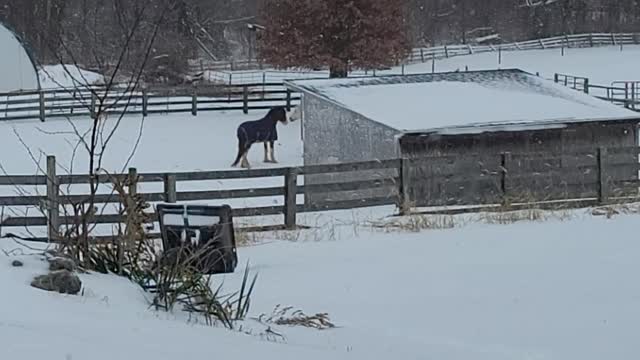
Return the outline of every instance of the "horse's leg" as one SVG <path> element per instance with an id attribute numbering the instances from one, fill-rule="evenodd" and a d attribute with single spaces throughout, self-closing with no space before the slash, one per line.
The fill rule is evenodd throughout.
<path id="1" fill-rule="evenodd" d="M 270 144 L 270 152 L 271 162 L 274 163 L 278 163 L 276 159 L 275 158 L 275 145 L 273 141 L 271 141 Z"/>
<path id="2" fill-rule="evenodd" d="M 264 142 L 264 162 L 267 163 L 271 161 L 270 159 L 270 155 L 268 142 Z"/>

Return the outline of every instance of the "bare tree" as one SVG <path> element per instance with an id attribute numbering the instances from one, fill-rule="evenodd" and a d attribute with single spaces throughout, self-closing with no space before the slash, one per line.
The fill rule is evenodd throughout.
<path id="1" fill-rule="evenodd" d="M 167 16 L 176 9 L 176 2 L 169 0 L 149 0 L 136 2 L 137 6 L 125 8 L 120 0 L 99 4 L 96 8 L 85 10 L 94 15 L 101 10 L 112 11 L 118 18 L 119 28 L 115 37 L 112 33 L 102 34 L 98 27 L 85 26 L 82 33 L 70 33 L 64 30 L 52 35 L 49 42 L 52 52 L 68 77 L 73 79 L 78 88 L 66 89 L 75 102 L 83 105 L 91 116 L 91 125 L 87 132 L 81 132 L 71 119 L 67 119 L 77 138 L 79 148 L 85 151 L 87 160 L 87 172 L 89 180 L 89 194 L 78 200 L 66 201 L 71 206 L 63 206 L 64 213 L 75 221 L 67 225 L 61 240 L 77 259 L 86 263 L 89 257 L 89 243 L 96 225 L 94 219 L 101 213 L 96 198 L 101 182 L 102 164 L 109 145 L 128 110 L 137 101 L 142 81 L 153 53 L 158 50 L 156 46 L 160 29 L 168 23 Z M 71 44 L 81 37 L 93 38 L 95 46 L 87 50 L 100 73 L 104 75 L 104 83 L 97 87 L 92 85 L 79 69 L 79 55 Z M 99 19 L 87 19 L 87 24 Z M 138 138 L 142 135 L 140 130 Z"/>

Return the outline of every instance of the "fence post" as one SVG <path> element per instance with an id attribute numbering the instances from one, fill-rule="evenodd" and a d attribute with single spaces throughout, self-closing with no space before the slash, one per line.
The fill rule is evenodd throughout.
<path id="1" fill-rule="evenodd" d="M 409 158 L 401 158 L 400 161 L 399 176 L 400 174 L 399 189 L 399 210 L 401 216 L 410 215 L 412 206 L 412 201 L 410 193 L 410 170 L 411 164 Z"/>
<path id="2" fill-rule="evenodd" d="M 55 156 L 47 156 L 47 199 L 48 225 L 48 238 L 49 242 L 56 242 L 59 238 L 59 228 L 60 224 L 59 211 L 59 180 L 56 174 L 56 160 Z"/>
<path id="3" fill-rule="evenodd" d="M 401 72 L 404 77 L 405 74 L 405 64 L 403 63 L 401 67 Z"/>
<path id="4" fill-rule="evenodd" d="M 297 168 L 287 168 L 285 172 L 284 183 L 284 206 L 285 226 L 287 230 L 292 230 L 296 228 L 296 219 L 297 203 L 296 199 L 297 195 L 297 182 L 298 172 Z"/>
<path id="5" fill-rule="evenodd" d="M 560 74 L 556 73 L 554 75 L 554 81 L 555 83 L 559 83 L 559 75 Z"/>
<path id="6" fill-rule="evenodd" d="M 244 114 L 248 114 L 248 104 L 249 90 L 247 86 L 243 86 L 243 112 Z"/>
<path id="7" fill-rule="evenodd" d="M 292 90 L 288 89 L 286 91 L 286 107 L 287 111 L 291 111 L 291 100 L 292 102 L 291 95 L 291 91 Z"/>
<path id="8" fill-rule="evenodd" d="M 194 87 L 192 95 L 192 107 L 191 112 L 193 116 L 197 116 L 198 110 L 198 104 L 197 87 L 194 86 Z"/>
<path id="9" fill-rule="evenodd" d="M 448 49 L 447 45 L 444 46 L 445 53 L 445 57 L 448 58 L 449 58 Z"/>
<path id="10" fill-rule="evenodd" d="M 143 89 L 142 92 L 143 99 L 142 100 L 142 113 L 144 117 L 147 117 L 148 115 L 148 94 L 146 89 Z"/>
<path id="11" fill-rule="evenodd" d="M 138 192 L 137 186 L 138 180 L 138 173 L 136 168 L 129 168 L 127 181 L 128 185 L 129 195 L 134 196 L 136 196 Z"/>
<path id="12" fill-rule="evenodd" d="M 46 108 L 45 95 L 43 90 L 40 90 L 39 95 L 39 117 L 40 121 L 44 122 L 45 121 L 46 113 Z"/>
<path id="13" fill-rule="evenodd" d="M 597 153 L 597 159 L 598 181 L 598 200 L 599 204 L 605 204 L 608 199 L 608 186 L 606 176 L 606 166 L 607 148 L 598 148 Z"/>
<path id="14" fill-rule="evenodd" d="M 502 205 L 505 206 L 509 203 L 508 197 L 509 193 L 508 174 L 510 166 L 511 158 L 511 153 L 501 153 L 501 170 L 500 168 L 501 175 L 500 184 L 502 196 Z"/>
<path id="15" fill-rule="evenodd" d="M 165 202 L 170 203 L 177 203 L 176 178 L 176 174 L 164 174 L 164 194 Z"/>
<path id="16" fill-rule="evenodd" d="M 424 54 L 424 49 L 421 48 L 420 50 L 420 54 L 422 63 L 426 62 L 425 61 Z"/>
<path id="17" fill-rule="evenodd" d="M 590 90 L 589 89 L 590 83 L 588 78 L 585 78 L 584 83 L 584 92 L 587 94 L 589 94 Z"/>
<path id="18" fill-rule="evenodd" d="M 594 45 L 593 36 L 592 32 L 590 35 L 589 33 L 589 39 L 590 47 L 593 47 Z"/>

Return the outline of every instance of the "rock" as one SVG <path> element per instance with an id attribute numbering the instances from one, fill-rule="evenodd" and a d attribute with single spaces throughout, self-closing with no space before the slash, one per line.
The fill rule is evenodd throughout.
<path id="1" fill-rule="evenodd" d="M 56 257 L 48 260 L 50 265 L 49 268 L 50 271 L 54 271 L 63 270 L 73 271 L 76 269 L 76 265 L 74 261 L 72 259 L 61 257 Z"/>
<path id="2" fill-rule="evenodd" d="M 61 293 L 74 295 L 79 293 L 81 289 L 82 283 L 78 276 L 67 270 L 57 270 L 45 275 L 38 276 L 32 281 L 31 286 L 40 289 L 48 291 L 53 291 Z"/>
<path id="3" fill-rule="evenodd" d="M 11 265 L 14 267 L 22 267 L 24 265 L 22 261 L 18 260 L 13 260 Z"/>

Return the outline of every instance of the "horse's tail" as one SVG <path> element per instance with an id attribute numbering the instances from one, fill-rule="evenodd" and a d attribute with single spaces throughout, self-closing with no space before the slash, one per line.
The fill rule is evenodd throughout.
<path id="1" fill-rule="evenodd" d="M 238 146 L 238 153 L 236 158 L 233 164 L 232 163 L 232 167 L 234 167 L 238 166 L 243 156 L 245 151 L 245 147 L 242 140 L 239 139 Z"/>

